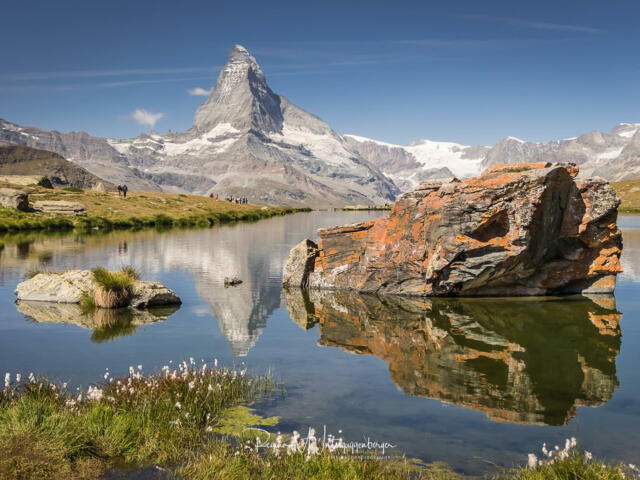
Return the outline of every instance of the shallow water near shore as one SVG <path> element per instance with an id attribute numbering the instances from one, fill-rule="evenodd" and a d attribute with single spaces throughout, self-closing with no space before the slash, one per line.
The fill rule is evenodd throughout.
<path id="1" fill-rule="evenodd" d="M 481 473 L 497 465 L 523 464 L 528 452 L 538 453 L 543 442 L 561 445 L 566 437 L 575 436 L 583 448 L 611 461 L 640 462 L 640 229 L 640 217 L 624 216 L 619 221 L 624 240 L 623 267 L 615 297 L 512 299 L 390 299 L 342 293 L 282 291 L 280 276 L 290 248 L 305 238 L 316 239 L 320 227 L 378 218 L 387 212 L 312 212 L 205 230 L 120 232 L 97 234 L 28 234 L 0 238 L 0 359 L 0 372 L 40 374 L 85 386 L 101 380 L 106 367 L 114 376 L 126 374 L 130 365 L 142 364 L 147 373 L 192 356 L 261 373 L 270 368 L 285 385 L 287 394 L 257 406 L 261 414 L 282 417 L 277 429 L 286 432 L 314 427 L 318 433 L 337 434 L 349 442 L 388 444 L 385 453 L 443 461 L 466 473 Z M 144 316 L 87 317 L 67 309 L 35 304 L 15 305 L 13 291 L 27 270 L 42 266 L 52 269 L 90 268 L 98 264 L 113 269 L 130 264 L 140 270 L 144 279 L 157 280 L 174 289 L 184 302 L 177 311 L 160 311 Z M 244 283 L 225 289 L 223 280 L 238 275 Z"/>

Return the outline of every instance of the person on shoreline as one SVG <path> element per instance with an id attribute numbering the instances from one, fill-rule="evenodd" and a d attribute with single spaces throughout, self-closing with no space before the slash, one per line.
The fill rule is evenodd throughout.
<path id="1" fill-rule="evenodd" d="M 117 185 L 118 196 L 121 197 L 122 195 L 123 190 L 121 185 Z"/>
<path id="2" fill-rule="evenodd" d="M 128 188 L 126 184 L 125 183 L 122 187 L 122 189 L 123 197 L 126 198 L 127 194 Z"/>

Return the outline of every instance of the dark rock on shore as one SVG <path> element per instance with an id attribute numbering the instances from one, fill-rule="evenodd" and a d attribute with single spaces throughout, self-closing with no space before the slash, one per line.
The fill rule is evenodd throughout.
<path id="1" fill-rule="evenodd" d="M 422 183 L 417 189 L 403 196 L 395 205 L 388 218 L 320 230 L 318 246 L 307 240 L 293 249 L 285 269 L 284 285 L 326 289 L 348 289 L 362 292 L 424 296 L 517 296 L 586 293 L 612 293 L 615 287 L 616 274 L 621 271 L 619 259 L 622 248 L 621 233 L 616 224 L 619 200 L 613 188 L 602 179 L 575 179 L 579 169 L 569 164 L 534 163 L 502 165 L 490 168 L 480 176 L 464 181 Z M 312 257 L 304 260 L 304 250 Z"/>

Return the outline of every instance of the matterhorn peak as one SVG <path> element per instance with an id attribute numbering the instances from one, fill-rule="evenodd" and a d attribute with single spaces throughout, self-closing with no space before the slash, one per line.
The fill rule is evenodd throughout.
<path id="1" fill-rule="evenodd" d="M 251 61 L 255 62 L 255 59 L 251 55 L 246 48 L 240 45 L 236 44 L 231 50 L 229 54 L 229 61 Z"/>
<path id="2" fill-rule="evenodd" d="M 257 130 L 265 133 L 282 131 L 282 115 L 279 96 L 273 93 L 266 83 L 266 79 L 260 67 L 254 57 L 242 45 L 236 45 L 230 50 L 228 63 L 222 68 L 216 84 L 206 102 L 200 106 L 195 115 L 194 128 L 200 132 L 208 131 L 222 123 L 226 123 L 241 131 Z"/>

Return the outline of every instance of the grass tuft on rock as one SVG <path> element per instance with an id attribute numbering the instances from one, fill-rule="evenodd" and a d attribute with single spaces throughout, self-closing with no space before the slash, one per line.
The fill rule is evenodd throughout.
<path id="1" fill-rule="evenodd" d="M 96 286 L 93 293 L 93 298 L 96 306 L 102 308 L 117 308 L 127 306 L 131 298 L 133 291 L 133 286 L 136 279 L 132 277 L 130 271 L 111 272 L 102 267 L 95 267 L 92 271 Z"/>
<path id="2" fill-rule="evenodd" d="M 128 276 L 133 280 L 136 281 L 140 279 L 140 273 L 136 268 L 131 265 L 126 265 L 128 266 L 123 266 L 120 271 L 122 273 Z"/>
<path id="3" fill-rule="evenodd" d="M 41 268 L 33 268 L 28 270 L 24 273 L 23 278 L 26 280 L 31 279 L 38 275 L 39 274 L 60 274 L 60 272 L 53 270 Z"/>
<path id="4" fill-rule="evenodd" d="M 107 291 L 112 291 L 131 290 L 135 279 L 126 272 L 122 271 L 118 272 L 113 272 L 109 271 L 103 267 L 96 267 L 92 269 L 94 280 L 97 286 Z"/>

